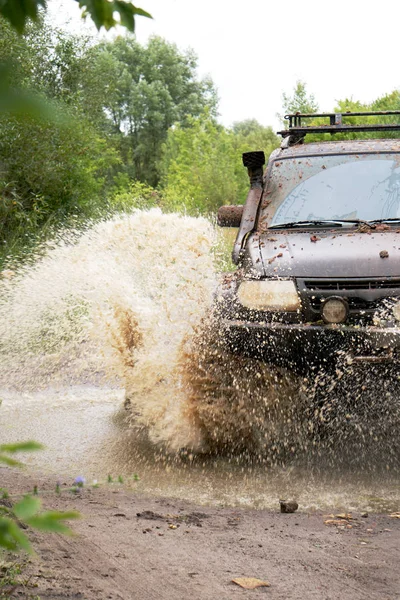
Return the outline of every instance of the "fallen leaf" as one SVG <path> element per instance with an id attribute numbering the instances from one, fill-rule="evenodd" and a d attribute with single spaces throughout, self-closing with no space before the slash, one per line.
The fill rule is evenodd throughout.
<path id="1" fill-rule="evenodd" d="M 396 512 L 394 513 L 393 513 L 389 515 L 391 518 L 395 518 L 400 519 L 400 512 Z"/>
<path id="2" fill-rule="evenodd" d="M 335 514 L 336 518 L 341 519 L 346 519 L 351 520 L 353 518 L 351 513 L 342 513 L 338 514 Z"/>
<path id="3" fill-rule="evenodd" d="M 242 577 L 233 579 L 232 578 L 232 582 L 236 584 L 245 589 L 255 589 L 261 587 L 269 587 L 271 583 L 256 578 L 250 577 Z"/>
<path id="4" fill-rule="evenodd" d="M 315 243 L 321 239 L 320 237 L 319 239 L 319 237 L 315 235 L 311 235 L 310 237 L 310 241 L 314 243 Z"/>
<path id="5" fill-rule="evenodd" d="M 344 519 L 328 519 L 324 521 L 325 526 L 326 525 L 336 525 L 334 526 L 347 525 L 348 523 L 348 521 Z"/>

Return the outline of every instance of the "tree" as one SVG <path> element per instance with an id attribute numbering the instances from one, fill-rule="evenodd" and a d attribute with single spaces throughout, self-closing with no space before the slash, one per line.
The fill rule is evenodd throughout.
<path id="1" fill-rule="evenodd" d="M 298 80 L 294 86 L 292 96 L 285 93 L 282 94 L 282 102 L 283 114 L 278 114 L 279 117 L 285 125 L 287 124 L 282 117 L 286 114 L 293 114 L 298 112 L 303 113 L 314 113 L 319 111 L 319 106 L 313 94 L 308 94 L 305 82 Z"/>
<path id="2" fill-rule="evenodd" d="M 167 208 L 175 210 L 185 210 L 191 214 L 215 212 L 222 204 L 232 204 L 238 202 L 239 188 L 236 176 L 237 165 L 239 161 L 233 146 L 233 134 L 227 131 L 212 118 L 206 111 L 201 117 L 190 117 L 187 126 L 176 125 L 169 130 L 167 140 L 163 147 L 163 155 L 161 163 L 162 174 L 161 183 Z"/>
<path id="3" fill-rule="evenodd" d="M 196 80 L 197 59 L 192 51 L 180 52 L 176 46 L 158 37 L 151 38 L 146 46 L 141 46 L 134 38 L 120 37 L 113 42 L 101 44 L 92 50 L 94 69 L 92 75 L 102 90 L 100 96 L 102 100 L 104 113 L 108 115 L 114 132 L 119 136 L 122 155 L 130 176 L 154 186 L 159 180 L 158 165 L 161 155 L 161 145 L 166 139 L 168 130 L 175 122 L 184 127 L 189 121 L 189 117 L 200 115 L 206 107 L 215 116 L 217 102 L 215 89 L 210 79 Z"/>
<path id="4" fill-rule="evenodd" d="M 242 163 L 242 153 L 251 150 L 263 150 L 267 158 L 273 149 L 278 146 L 279 140 L 270 127 L 264 127 L 255 120 L 250 120 L 234 123 L 232 129 L 226 129 L 217 123 L 211 114 L 206 111 L 199 117 L 190 119 L 188 124 L 184 126 L 176 125 L 169 130 L 167 141 L 164 145 L 161 166 L 162 173 L 161 184 L 167 208 L 178 210 L 183 208 L 191 214 L 216 212 L 223 204 L 239 204 L 244 203 L 249 187 L 248 174 Z"/>
<path id="5" fill-rule="evenodd" d="M 132 4 L 132 2 L 121 0 L 73 0 L 79 3 L 83 17 L 89 16 L 99 30 L 103 26 L 108 30 L 118 25 L 122 26 L 133 32 L 135 28 L 135 16 L 142 16 L 152 18 L 150 14 Z M 39 20 L 40 16 L 40 9 L 46 9 L 47 0 L 0 0 L 0 13 L 20 35 L 24 32 L 29 19 L 35 22 Z"/>
<path id="6" fill-rule="evenodd" d="M 4 253 L 16 239 L 26 240 L 50 221 L 55 224 L 72 216 L 92 216 L 106 205 L 106 192 L 122 162 L 112 140 L 107 139 L 86 117 L 82 105 L 81 81 L 84 76 L 85 58 L 87 51 L 83 41 L 80 47 L 77 38 L 52 30 L 47 26 L 30 26 L 25 36 L 18 36 L 6 22 L 0 18 L 0 62 L 8 59 L 9 68 L 2 82 L 16 95 L 8 110 L 0 114 L 0 230 L 1 248 Z M 15 109 L 29 89 L 29 112 L 24 103 Z M 36 104 L 38 108 L 37 115 L 32 109 Z"/>
<path id="7" fill-rule="evenodd" d="M 243 152 L 258 150 L 264 151 L 267 161 L 271 152 L 279 146 L 280 140 L 271 127 L 261 125 L 256 119 L 250 119 L 239 122 L 235 122 L 232 127 L 233 138 L 232 141 L 235 154 L 236 176 L 240 198 L 245 198 L 247 193 L 249 184 L 247 172 L 242 163 L 241 158 Z"/>

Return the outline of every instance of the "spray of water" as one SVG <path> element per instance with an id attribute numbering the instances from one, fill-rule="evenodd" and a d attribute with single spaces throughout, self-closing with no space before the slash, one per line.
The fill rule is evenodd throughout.
<path id="1" fill-rule="evenodd" d="M 133 427 L 170 452 L 209 452 L 240 453 L 263 460 L 267 455 L 273 462 L 284 463 L 295 458 L 331 454 L 335 460 L 364 455 L 368 448 L 381 449 L 385 441 L 387 462 L 393 465 L 397 461 L 398 449 L 389 432 L 398 427 L 399 413 L 398 375 L 356 371 L 344 363 L 340 369 L 329 374 L 315 369 L 307 379 L 286 370 L 229 353 L 220 339 L 218 327 L 212 318 L 212 300 L 218 276 L 214 264 L 215 230 L 207 220 L 160 213 L 158 209 L 117 218 L 98 224 L 79 237 L 73 231 L 50 246 L 44 256 L 25 268 L 4 271 L 0 280 L 0 388 L 24 391 L 76 384 L 122 387 L 126 390 L 126 418 Z M 381 392 L 378 400 L 376 381 Z"/>
<path id="2" fill-rule="evenodd" d="M 164 215 L 158 209 L 114 219 L 97 225 L 76 240 L 74 232 L 66 236 L 33 265 L 16 271 L 6 270 L 0 280 L 1 292 L 0 318 L 1 388 L 29 390 L 79 383 L 126 385 L 130 398 L 135 397 L 137 424 L 148 427 L 154 439 L 171 439 L 178 426 L 182 400 L 179 395 L 179 385 L 171 381 L 181 341 L 198 322 L 205 308 L 211 301 L 215 278 L 212 253 L 215 232 L 208 221 L 174 215 Z M 162 395 L 153 393 L 163 380 L 171 382 L 168 392 Z"/>

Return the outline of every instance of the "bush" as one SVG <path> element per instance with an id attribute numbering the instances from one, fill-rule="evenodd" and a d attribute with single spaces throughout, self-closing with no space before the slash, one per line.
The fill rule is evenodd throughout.
<path id="1" fill-rule="evenodd" d="M 120 212 L 128 212 L 134 209 L 148 209 L 162 205 L 162 198 L 159 192 L 147 184 L 135 180 L 128 182 L 124 181 L 121 176 L 115 179 L 119 186 L 116 192 L 110 196 L 109 207 L 111 212 L 117 211 Z"/>

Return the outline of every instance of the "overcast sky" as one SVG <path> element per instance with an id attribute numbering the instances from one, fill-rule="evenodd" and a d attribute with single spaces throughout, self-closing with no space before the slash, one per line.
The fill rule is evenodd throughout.
<path id="1" fill-rule="evenodd" d="M 236 121 L 254 117 L 263 124 L 277 126 L 276 113 L 281 111 L 282 92 L 290 92 L 298 79 L 306 82 L 308 90 L 314 94 L 322 111 L 333 110 L 336 99 L 347 97 L 367 102 L 400 87 L 400 71 L 398 67 L 400 7 L 399 0 L 383 0 L 373 5 L 359 0 L 338 0 L 329 3 L 315 0 L 269 2 L 265 0 L 196 0 L 135 0 L 135 4 L 151 13 L 155 19 L 137 18 L 136 33 L 139 41 L 145 43 L 150 35 L 159 35 L 176 44 L 180 49 L 193 48 L 199 58 L 199 76 L 209 74 L 218 88 L 220 119 L 227 126 Z M 71 15 L 73 24 L 79 21 L 73 0 L 62 0 L 63 10 L 57 9 L 57 21 L 60 25 Z"/>

